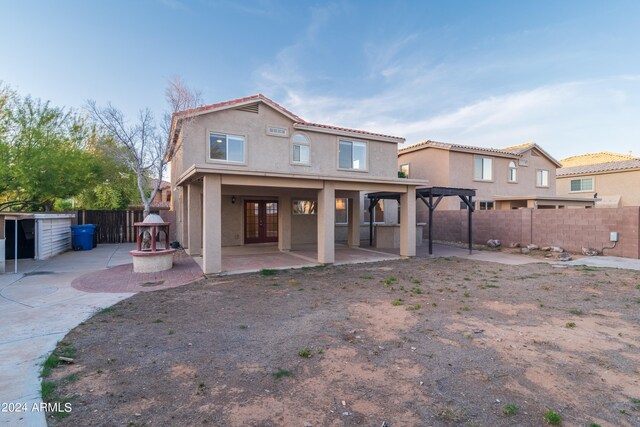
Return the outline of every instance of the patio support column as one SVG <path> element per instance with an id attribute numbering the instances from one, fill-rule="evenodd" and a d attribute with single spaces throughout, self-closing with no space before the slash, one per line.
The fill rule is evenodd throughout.
<path id="1" fill-rule="evenodd" d="M 407 186 L 407 192 L 400 195 L 400 256 L 415 256 L 416 252 L 416 193 L 415 186 Z"/>
<path id="2" fill-rule="evenodd" d="M 202 209 L 201 198 L 202 185 L 198 183 L 190 183 L 187 187 L 187 202 L 188 206 L 187 223 L 187 242 L 188 252 L 190 256 L 201 255 L 202 241 L 202 229 L 201 222 L 203 211 Z"/>
<path id="3" fill-rule="evenodd" d="M 221 201 L 222 194 L 221 189 L 221 179 L 220 175 L 209 174 L 204 176 L 203 181 L 203 227 L 204 235 L 203 258 L 203 271 L 205 274 L 218 273 L 222 272 L 221 241 L 222 228 Z"/>
<path id="4" fill-rule="evenodd" d="M 335 262 L 335 188 L 333 183 L 325 181 L 323 189 L 318 192 L 317 237 L 318 262 L 321 264 L 329 264 Z"/>
<path id="5" fill-rule="evenodd" d="M 188 193 L 187 188 L 183 186 L 180 191 L 180 221 L 181 221 L 179 233 L 180 234 L 179 239 L 180 244 L 184 247 L 188 247 Z"/>
<path id="6" fill-rule="evenodd" d="M 359 247 L 360 243 L 360 221 L 361 199 L 359 192 L 355 192 L 349 200 L 348 207 L 348 246 L 352 248 L 355 247 Z"/>
<path id="7" fill-rule="evenodd" d="M 291 233 L 292 211 L 291 197 L 287 195 L 278 197 L 278 249 L 281 251 L 291 251 Z"/>

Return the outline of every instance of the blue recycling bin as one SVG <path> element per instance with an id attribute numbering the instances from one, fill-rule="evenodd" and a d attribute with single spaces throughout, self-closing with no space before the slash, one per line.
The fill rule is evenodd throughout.
<path id="1" fill-rule="evenodd" d="M 84 224 L 86 225 L 71 226 L 72 236 L 72 246 L 73 250 L 91 250 L 94 246 L 93 247 L 94 234 L 96 225 L 92 224 Z"/>

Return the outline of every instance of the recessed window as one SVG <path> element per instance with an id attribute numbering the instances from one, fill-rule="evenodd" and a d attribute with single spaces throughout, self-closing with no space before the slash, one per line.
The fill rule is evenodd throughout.
<path id="1" fill-rule="evenodd" d="M 293 215 L 315 215 L 317 212 L 317 202 L 314 200 L 294 200 L 292 204 L 293 206 Z"/>
<path id="2" fill-rule="evenodd" d="M 245 140 L 243 136 L 222 134 L 210 133 L 209 150 L 209 158 L 213 160 L 244 163 L 245 144 Z"/>
<path id="3" fill-rule="evenodd" d="M 548 187 L 549 185 L 549 171 L 547 170 L 537 170 L 536 173 L 536 186 L 541 187 Z"/>
<path id="4" fill-rule="evenodd" d="M 348 224 L 348 198 L 336 198 L 335 209 L 335 224 Z"/>
<path id="5" fill-rule="evenodd" d="M 366 143 L 343 140 L 339 140 L 339 169 L 366 170 L 367 147 Z"/>
<path id="6" fill-rule="evenodd" d="M 515 161 L 513 161 L 513 160 L 509 162 L 509 173 L 508 178 L 509 182 L 517 182 L 517 169 Z"/>
<path id="7" fill-rule="evenodd" d="M 310 150 L 309 141 L 307 137 L 303 134 L 295 133 L 291 139 L 292 143 L 291 148 L 291 159 L 292 163 L 301 164 L 310 164 Z"/>
<path id="8" fill-rule="evenodd" d="M 401 171 L 405 178 L 409 178 L 409 168 L 410 170 L 409 164 L 404 164 L 400 166 L 400 173 Z"/>
<path id="9" fill-rule="evenodd" d="M 480 201 L 479 203 L 478 201 L 478 206 L 479 210 L 493 210 L 494 208 L 494 202 L 492 201 Z"/>
<path id="10" fill-rule="evenodd" d="M 380 200 L 374 208 L 373 215 L 373 223 L 384 223 L 385 219 L 384 210 L 385 212 L 384 200 Z M 365 197 L 364 216 L 365 223 L 369 223 L 370 219 L 369 209 L 370 203 L 370 199 L 366 198 Z"/>
<path id="11" fill-rule="evenodd" d="M 572 192 L 589 191 L 593 191 L 593 178 L 585 178 L 581 179 L 572 179 L 570 182 L 570 191 Z"/>
<path id="12" fill-rule="evenodd" d="M 492 158 L 476 157 L 474 159 L 474 179 L 482 181 L 488 181 L 492 180 Z"/>

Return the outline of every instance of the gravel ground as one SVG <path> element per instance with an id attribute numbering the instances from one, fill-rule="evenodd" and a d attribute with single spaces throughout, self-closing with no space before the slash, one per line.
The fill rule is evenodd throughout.
<path id="1" fill-rule="evenodd" d="M 557 268 L 545 263 L 511 266 L 449 258 L 405 260 L 215 278 L 177 288 L 136 295 L 99 314 L 69 333 L 57 351 L 75 356 L 75 363 L 54 368 L 46 381 L 56 384 L 51 398 L 71 402 L 72 412 L 63 418 L 51 416 L 51 426 L 233 426 L 240 425 L 263 426 L 541 426 L 556 412 L 563 425 L 640 426 L 640 274 L 634 271 L 580 267 Z"/>

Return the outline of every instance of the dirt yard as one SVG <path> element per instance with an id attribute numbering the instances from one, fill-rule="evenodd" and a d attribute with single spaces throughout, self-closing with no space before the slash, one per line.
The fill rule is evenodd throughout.
<path id="1" fill-rule="evenodd" d="M 47 380 L 56 384 L 52 399 L 67 399 L 73 405 L 70 416 L 50 419 L 51 426 L 376 426 L 540 426 L 557 423 L 568 426 L 640 426 L 640 272 L 582 267 L 559 269 L 543 263 L 516 267 L 441 257 L 432 260 L 419 259 L 216 278 L 173 289 L 139 294 L 99 314 L 70 333 L 57 351 L 75 355 L 76 363 L 55 368 Z"/>

